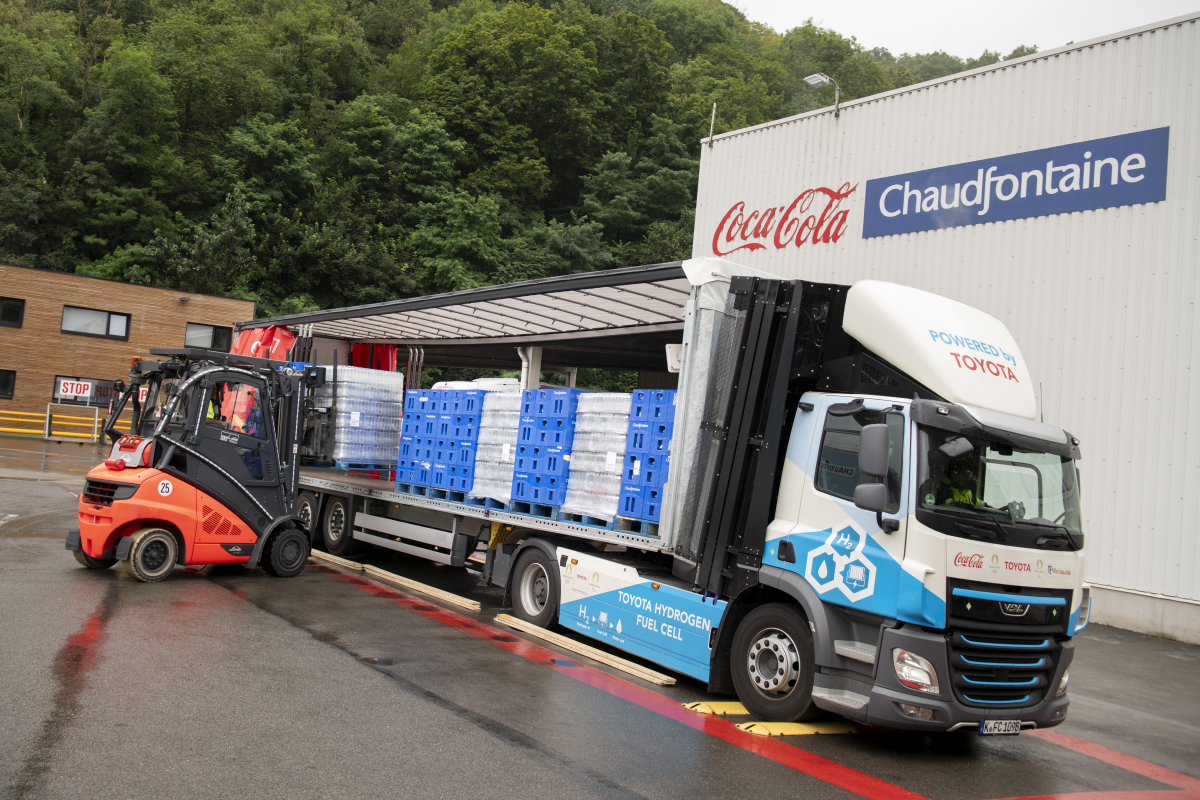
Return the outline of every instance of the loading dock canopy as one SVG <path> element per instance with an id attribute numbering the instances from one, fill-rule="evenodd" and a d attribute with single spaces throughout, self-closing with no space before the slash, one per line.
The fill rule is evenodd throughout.
<path id="1" fill-rule="evenodd" d="M 665 344 L 682 342 L 684 310 L 691 288 L 680 261 L 667 263 L 577 274 L 352 307 L 285 316 L 238 323 L 238 330 L 275 325 L 293 327 L 312 324 L 312 336 L 356 343 L 378 343 L 423 347 L 426 365 L 507 369 L 521 367 L 516 347 L 542 346 L 544 367 L 553 365 L 666 371 Z"/>

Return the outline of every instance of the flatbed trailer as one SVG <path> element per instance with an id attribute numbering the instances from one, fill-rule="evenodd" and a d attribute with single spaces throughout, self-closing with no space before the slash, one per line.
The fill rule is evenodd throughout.
<path id="1" fill-rule="evenodd" d="M 1089 590 L 1081 578 L 1084 537 L 1080 527 L 1076 438 L 1035 418 L 1031 378 L 1015 341 L 1000 322 L 967 306 L 906 287 L 866 280 L 852 287 L 781 280 L 720 259 L 694 259 L 689 262 L 575 276 L 254 323 L 312 325 L 316 342 L 372 332 L 382 341 L 408 343 L 410 381 L 418 381 L 422 363 L 509 367 L 519 354 L 526 388 L 536 387 L 542 369 L 624 365 L 664 372 L 670 344 L 680 353 L 673 461 L 658 528 L 637 524 L 583 525 L 556 509 L 481 500 L 457 493 L 393 483 L 389 476 L 301 466 L 296 513 L 316 543 L 341 556 L 367 544 L 458 567 L 485 551 L 481 583 L 502 587 L 517 616 L 544 627 L 558 624 L 707 683 L 713 693 L 736 693 L 751 712 L 764 719 L 797 721 L 826 709 L 865 723 L 920 730 L 975 728 L 988 735 L 1059 724 L 1065 717 L 1072 636 L 1088 622 Z"/>

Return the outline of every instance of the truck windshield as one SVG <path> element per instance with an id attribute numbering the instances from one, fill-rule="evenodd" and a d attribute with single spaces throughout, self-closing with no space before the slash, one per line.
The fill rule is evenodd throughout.
<path id="1" fill-rule="evenodd" d="M 920 506 L 927 509 L 979 516 L 1005 524 L 1065 529 L 1074 533 L 1082 533 L 1078 480 L 1073 460 L 1051 453 L 963 436 L 921 425 L 918 446 L 919 452 L 918 481 Z"/>

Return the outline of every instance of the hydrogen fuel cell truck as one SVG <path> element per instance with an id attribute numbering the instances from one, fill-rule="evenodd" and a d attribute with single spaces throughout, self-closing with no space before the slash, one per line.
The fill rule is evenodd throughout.
<path id="1" fill-rule="evenodd" d="M 348 473 L 301 468 L 298 515 L 328 550 L 343 555 L 366 543 L 457 566 L 486 547 L 481 582 L 502 586 L 518 617 L 546 627 L 555 623 L 707 683 L 713 693 L 735 693 L 751 713 L 769 721 L 805 720 L 825 709 L 873 726 L 939 731 L 970 727 L 992 735 L 1056 725 L 1065 719 L 1073 636 L 1088 622 L 1089 588 L 1084 584 L 1077 439 L 1038 418 L 1034 384 L 1017 344 L 1000 321 L 969 306 L 907 287 L 871 280 L 848 286 L 782 280 L 718 259 L 693 259 L 674 266 L 684 283 L 670 472 L 656 526 L 588 525 L 586 520 L 520 503 L 472 505 L 455 492 L 423 490 Z M 636 285 L 630 269 L 446 295 L 439 299 L 317 313 L 317 329 L 333 336 L 339 319 L 356 331 L 383 331 L 388 318 L 413 327 L 424 309 L 438 303 L 434 324 L 452 328 L 457 318 L 503 329 L 486 311 L 549 313 L 570 306 L 556 291 L 588 280 L 583 315 L 600 320 L 604 298 L 650 296 L 651 283 Z M 590 341 L 580 334 L 571 345 L 584 360 Z M 271 324 L 312 321 L 282 317 Z"/>

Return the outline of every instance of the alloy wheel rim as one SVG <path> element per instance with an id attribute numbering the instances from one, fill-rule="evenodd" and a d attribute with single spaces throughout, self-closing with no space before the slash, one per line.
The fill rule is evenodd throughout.
<path id="1" fill-rule="evenodd" d="M 521 592 L 523 604 L 527 610 L 534 616 L 541 614 L 545 609 L 549 598 L 549 579 L 545 569 L 540 563 L 533 562 L 529 565 L 522 576 L 521 585 Z"/>
<path id="2" fill-rule="evenodd" d="M 772 701 L 782 700 L 789 696 L 798 684 L 800 675 L 798 649 L 794 641 L 782 630 L 769 627 L 756 635 L 747 655 L 747 670 L 752 684 L 760 695 Z"/>

